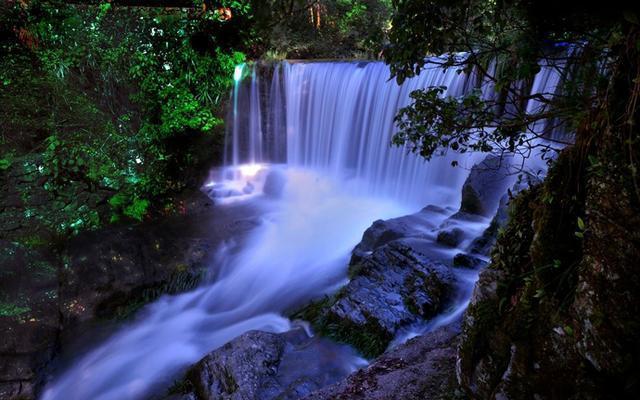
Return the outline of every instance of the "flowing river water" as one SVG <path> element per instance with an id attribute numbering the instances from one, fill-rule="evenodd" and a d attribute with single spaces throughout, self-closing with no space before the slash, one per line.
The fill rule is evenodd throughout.
<path id="1" fill-rule="evenodd" d="M 430 68 L 400 86 L 390 79 L 388 67 L 380 62 L 283 62 L 270 67 L 270 74 L 262 74 L 257 67 L 238 66 L 228 121 L 226 167 L 213 173 L 205 188 L 224 208 L 227 201 L 251 201 L 263 209 L 260 222 L 238 248 L 221 248 L 214 277 L 189 293 L 163 297 L 142 310 L 134 321 L 124 325 L 108 339 L 77 359 L 47 386 L 43 395 L 44 400 L 80 400 L 143 399 L 165 387 L 185 368 L 216 348 L 247 331 L 256 329 L 277 332 L 290 330 L 291 322 L 284 313 L 316 296 L 333 291 L 346 281 L 348 260 L 351 251 L 374 220 L 395 217 L 415 212 L 429 203 L 453 210 L 459 206 L 462 186 L 472 166 L 484 158 L 484 154 L 445 154 L 428 162 L 390 144 L 394 129 L 394 117 L 400 108 L 409 104 L 411 91 L 433 85 L 447 86 L 449 95 L 460 95 L 474 86 L 490 92 L 489 84 L 451 69 Z M 558 73 L 544 67 L 531 90 L 551 94 L 558 84 Z M 475 276 L 466 279 L 458 304 L 449 315 L 440 316 L 431 325 L 440 324 L 464 310 Z M 344 362 L 356 368 L 363 360 L 351 355 Z M 472 229 L 478 233 L 488 224 L 488 220 Z M 460 164 L 455 168 L 450 165 L 455 160 Z M 504 189 L 512 182 L 506 179 Z"/>

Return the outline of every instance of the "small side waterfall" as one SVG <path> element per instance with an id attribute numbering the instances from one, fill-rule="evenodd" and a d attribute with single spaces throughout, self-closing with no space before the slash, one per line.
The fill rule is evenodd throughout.
<path id="1" fill-rule="evenodd" d="M 388 67 L 378 62 L 340 62 L 294 63 L 285 62 L 272 67 L 265 76 L 257 65 L 237 67 L 228 125 L 226 167 L 206 186 L 212 194 L 240 198 L 250 197 L 265 212 L 259 223 L 239 249 L 222 249 L 214 266 L 216 279 L 188 293 L 163 297 L 143 310 L 135 321 L 126 325 L 98 347 L 77 359 L 74 365 L 46 387 L 43 400 L 101 400 L 142 399 L 161 391 L 185 368 L 209 352 L 248 330 L 257 329 L 279 332 L 290 329 L 290 322 L 283 314 L 313 297 L 334 290 L 345 281 L 350 252 L 373 220 L 395 217 L 415 211 L 430 203 L 453 210 L 459 205 L 461 188 L 471 166 L 486 155 L 447 153 L 428 162 L 388 143 L 394 131 L 393 119 L 399 108 L 408 104 L 410 91 L 432 85 L 446 85 L 451 95 L 459 95 L 475 85 L 476 78 L 451 70 L 429 69 L 400 86 L 389 80 Z M 552 71 L 543 69 L 533 89 L 545 93 L 554 91 L 558 80 Z M 455 159 L 462 167 L 453 168 L 450 164 Z M 264 192 L 257 186 L 259 182 L 265 185 Z"/>

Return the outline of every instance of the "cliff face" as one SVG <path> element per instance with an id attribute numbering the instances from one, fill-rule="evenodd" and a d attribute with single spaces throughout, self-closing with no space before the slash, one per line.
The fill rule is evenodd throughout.
<path id="1" fill-rule="evenodd" d="M 603 170 L 587 174 L 586 182 L 576 181 L 575 150 L 563 155 L 544 184 L 526 192 L 515 203 L 510 221 L 495 247 L 492 263 L 482 272 L 466 316 L 457 364 L 458 378 L 469 394 L 478 398 L 527 398 L 535 393 L 545 398 L 625 398 L 638 391 L 639 361 L 638 329 L 640 322 L 640 281 L 637 268 L 640 257 L 640 218 L 632 194 L 623 184 L 615 162 L 602 166 Z"/>
<path id="2" fill-rule="evenodd" d="M 620 70 L 615 71 L 607 104 L 594 114 L 593 121 L 579 130 L 576 145 L 562 153 L 544 183 L 520 195 L 513 205 L 510 221 L 495 246 L 491 263 L 481 274 L 465 319 L 457 360 L 457 377 L 465 391 L 474 398 L 557 398 L 568 399 L 637 398 L 639 392 L 640 362 L 640 275 L 638 271 L 640 256 L 640 213 L 635 161 L 640 153 L 636 147 L 638 113 L 634 105 L 638 94 L 638 50 L 623 52 Z"/>

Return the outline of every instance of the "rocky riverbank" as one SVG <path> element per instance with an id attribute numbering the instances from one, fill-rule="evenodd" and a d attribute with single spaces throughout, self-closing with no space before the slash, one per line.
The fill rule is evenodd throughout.
<path id="1" fill-rule="evenodd" d="M 492 167 L 496 161 L 490 157 L 474 168 L 465 185 L 465 194 L 458 210 L 429 206 L 414 214 L 388 220 L 375 221 L 352 252 L 349 270 L 350 281 L 335 294 L 316 301 L 292 314 L 293 318 L 309 321 L 317 335 L 308 336 L 300 329 L 281 334 L 250 332 L 213 351 L 192 367 L 173 389 L 170 398 L 179 399 L 401 399 L 452 399 L 465 397 L 454 376 L 462 315 L 454 312 L 467 303 L 455 303 L 471 283 L 467 279 L 486 264 L 487 256 L 499 229 L 504 225 L 510 196 L 505 191 L 512 181 L 504 169 Z M 335 369 L 340 362 L 347 366 L 347 361 L 337 356 L 344 352 L 334 352 L 334 364 L 326 365 L 327 349 L 336 344 L 326 344 L 323 350 L 312 350 L 316 358 L 309 359 L 309 348 L 317 348 L 317 343 L 328 343 L 325 338 L 348 344 L 373 361 L 366 367 L 350 375 L 344 369 Z M 414 328 L 418 333 L 417 337 L 399 345 L 395 339 Z M 503 195 L 490 198 L 485 190 L 498 190 L 487 183 L 504 187 Z M 438 326 L 428 324 L 436 315 L 452 315 Z M 291 359 L 307 360 L 296 364 L 295 371 L 291 367 Z M 515 192 L 526 185 L 520 184 L 511 189 Z M 456 240 L 444 240 L 444 236 L 452 237 Z M 291 337 L 299 338 L 292 343 Z"/>
<path id="2" fill-rule="evenodd" d="M 608 236 L 632 232 L 612 228 L 632 225 L 635 217 L 624 211 L 629 209 L 627 193 L 606 175 L 594 175 L 588 183 L 591 195 L 577 198 L 564 189 L 576 185 L 573 152 L 563 154 L 544 182 L 519 182 L 500 198 L 493 219 L 464 210 L 468 195 L 457 211 L 430 206 L 413 215 L 373 223 L 353 251 L 349 269 L 350 282 L 335 294 L 321 299 L 294 313 L 292 317 L 309 320 L 316 334 L 310 334 L 304 323 L 286 333 L 248 332 L 206 355 L 173 385 L 166 399 L 401 399 L 528 398 L 535 393 L 541 398 L 628 398 L 636 389 L 633 342 L 634 332 L 619 329 L 637 317 L 633 308 L 603 310 L 602 292 L 622 303 L 633 297 L 635 279 L 621 280 L 624 273 L 637 246 L 618 251 L 603 244 Z M 467 312 L 463 315 L 450 312 L 465 273 L 480 271 Z M 335 341 L 346 343 L 372 359 L 365 368 L 353 350 Z M 400 345 L 396 339 L 413 329 L 417 336 Z M 609 201 L 609 190 L 618 190 L 619 208 Z M 435 315 L 452 315 L 437 325 L 428 325 Z M 491 172 L 471 174 L 469 180 L 489 176 Z M 51 336 L 43 326 L 39 338 Z M 589 229 L 580 215 L 589 215 Z M 45 361 L 51 353 L 40 351 Z M 60 326 L 53 324 L 48 328 L 54 331 Z"/>
<path id="3" fill-rule="evenodd" d="M 634 210 L 631 187 L 625 184 L 624 169 L 618 167 L 608 145 L 598 150 L 610 161 L 586 172 L 579 146 L 563 152 L 544 183 L 518 197 L 507 226 L 496 244 L 491 263 L 481 274 L 466 315 L 458 353 L 457 376 L 466 392 L 473 398 L 608 399 L 635 399 L 640 392 L 638 378 L 640 353 L 638 342 L 640 284 L 636 270 L 639 257 L 638 215 Z"/>
<path id="4" fill-rule="evenodd" d="M 164 294 L 176 293 L 193 288 L 203 279 L 207 270 L 211 266 L 215 251 L 223 241 L 238 238 L 256 225 L 254 218 L 259 212 L 251 203 L 221 208 L 213 206 L 209 198 L 197 191 L 185 197 L 183 214 L 135 226 L 110 227 L 96 231 L 83 233 L 63 244 L 37 243 L 30 245 L 7 239 L 0 242 L 0 255 L 2 279 L 1 288 L 6 297 L 3 304 L 14 304 L 0 316 L 0 333 L 4 339 L 0 349 L 0 399 L 35 398 L 56 355 L 78 342 L 80 338 L 98 331 L 97 327 L 111 325 L 113 321 L 126 319 L 142 306 Z"/>

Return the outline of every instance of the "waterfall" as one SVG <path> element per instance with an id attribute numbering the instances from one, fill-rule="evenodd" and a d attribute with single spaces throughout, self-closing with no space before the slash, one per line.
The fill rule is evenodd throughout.
<path id="1" fill-rule="evenodd" d="M 241 157 L 228 164 L 232 169 L 242 165 L 253 164 L 286 163 L 288 167 L 313 169 L 341 181 L 347 181 L 352 192 L 394 200 L 413 208 L 419 208 L 428 203 L 453 205 L 459 201 L 460 188 L 470 169 L 483 155 L 446 153 L 428 163 L 423 158 L 409 153 L 407 148 L 391 146 L 391 139 L 395 131 L 394 117 L 400 108 L 409 105 L 411 91 L 430 86 L 448 86 L 447 94 L 458 95 L 466 91 L 472 78 L 451 69 L 432 68 L 400 85 L 389 79 L 389 68 L 381 62 L 286 62 L 275 65 L 270 86 L 263 85 L 263 93 L 255 90 L 261 86 L 254 77 L 249 83 L 236 82 L 234 104 L 239 100 L 245 104 L 235 109 L 240 113 L 251 115 L 248 122 L 234 113 L 234 125 L 228 129 L 228 143 L 238 144 Z M 268 110 L 271 123 L 267 126 L 251 121 L 260 119 L 264 109 Z M 450 163 L 455 160 L 460 164 L 460 168 L 452 168 Z M 256 78 L 256 64 L 251 75 Z M 229 148 L 226 152 L 239 150 Z"/>
<path id="2" fill-rule="evenodd" d="M 435 64 L 399 85 L 390 79 L 388 67 L 383 62 L 286 62 L 265 66 L 253 65 L 249 82 L 237 81 L 234 90 L 233 104 L 240 99 L 242 106 L 234 108 L 233 126 L 227 130 L 227 142 L 236 144 L 226 152 L 239 152 L 243 155 L 227 165 L 231 171 L 246 165 L 286 164 L 290 168 L 308 168 L 347 183 L 350 192 L 389 199 L 417 209 L 428 203 L 454 207 L 460 200 L 460 189 L 471 167 L 484 156 L 478 153 L 462 154 L 445 150 L 428 162 L 421 157 L 410 153 L 408 147 L 391 146 L 391 140 L 396 130 L 394 118 L 399 109 L 410 104 L 412 91 L 431 86 L 447 87 L 444 96 L 459 96 L 478 86 L 485 98 L 495 98 L 493 82 L 489 78 L 478 79 L 475 73 L 467 74 L 451 68 L 445 70 Z M 559 90 L 563 66 L 541 63 L 541 70 L 528 88 L 521 82 L 517 84 L 522 90 L 548 98 Z M 545 140 L 544 136 L 561 139 L 551 121 L 541 120 L 531 124 L 528 141 L 538 145 L 561 146 Z M 546 167 L 538 152 L 525 148 L 511 160 L 514 174 L 523 167 L 542 173 Z M 547 112 L 545 103 L 533 97 L 524 108 L 530 114 Z M 260 82 L 258 70 L 271 72 L 270 83 Z M 264 113 L 268 114 L 268 125 L 257 123 Z M 496 72 L 496 62 L 489 65 L 489 72 Z M 457 168 L 450 167 L 453 160 L 458 164 Z M 239 174 L 227 173 L 235 179 Z M 239 118 L 235 110 L 244 116 Z"/>
<path id="3" fill-rule="evenodd" d="M 350 251 L 361 238 L 364 230 L 376 219 L 394 217 L 415 211 L 430 203 L 455 210 L 459 204 L 461 188 L 470 167 L 486 155 L 446 153 L 427 162 L 403 148 L 393 147 L 389 143 L 395 129 L 393 119 L 399 108 L 409 104 L 411 91 L 433 85 L 447 86 L 449 95 L 460 95 L 475 84 L 476 79 L 451 69 L 430 68 L 399 86 L 389 78 L 389 69 L 380 62 L 284 62 L 272 68 L 245 65 L 237 67 L 227 127 L 225 168 L 214 172 L 205 189 L 214 197 L 252 201 L 264 212 L 259 224 L 241 244 L 223 247 L 212 266 L 216 279 L 190 292 L 174 296 L 165 296 L 144 308 L 135 321 L 127 324 L 106 341 L 77 359 L 72 366 L 47 386 L 43 398 L 47 400 L 98 400 L 141 399 L 162 391 L 185 368 L 209 352 L 248 330 L 257 329 L 280 332 L 290 329 L 291 323 L 283 314 L 313 297 L 332 291 L 345 282 Z M 533 89 L 546 93 L 555 90 L 557 75 L 545 69 Z M 450 163 L 455 160 L 461 166 L 453 168 Z M 489 92 L 485 81 L 482 90 Z"/>
<path id="4" fill-rule="evenodd" d="M 399 108 L 409 105 L 409 92 L 431 85 L 447 86 L 450 93 L 460 92 L 467 81 L 467 76 L 459 75 L 452 68 L 444 73 L 440 70 L 427 71 L 399 86 L 394 81 L 390 81 L 388 69 L 382 62 L 367 63 L 285 63 L 285 78 L 287 113 L 287 152 L 289 165 L 322 169 L 332 176 L 351 180 L 357 191 L 370 195 L 387 197 L 419 209 L 429 202 L 452 205 L 459 200 L 459 190 L 467 174 L 465 167 L 470 168 L 478 159 L 478 154 L 463 155 L 451 153 L 436 158 L 429 163 L 420 157 L 409 153 L 406 148 L 391 146 L 391 137 L 395 133 L 394 118 Z M 452 160 L 459 160 L 463 168 L 451 168 Z"/>

